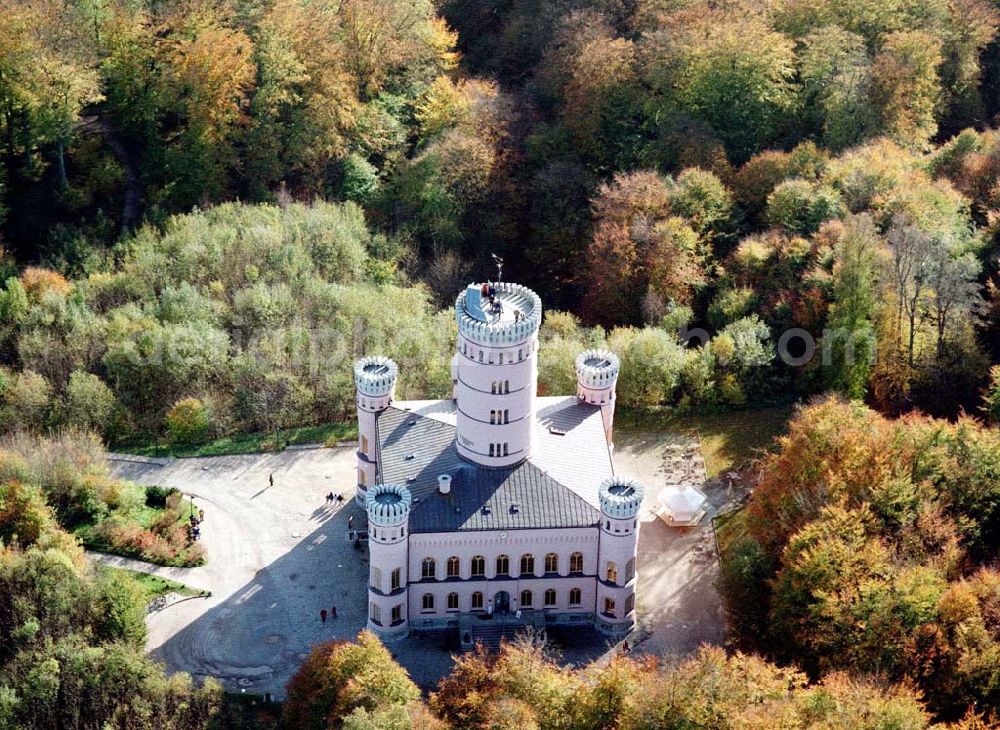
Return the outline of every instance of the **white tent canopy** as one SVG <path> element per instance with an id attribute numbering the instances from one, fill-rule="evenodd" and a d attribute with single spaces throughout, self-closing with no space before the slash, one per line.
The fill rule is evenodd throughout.
<path id="1" fill-rule="evenodd" d="M 680 526 L 694 526 L 705 516 L 707 497 L 702 491 L 692 485 L 673 485 L 665 487 L 659 492 L 657 501 L 658 505 L 657 515 L 669 525 Z"/>

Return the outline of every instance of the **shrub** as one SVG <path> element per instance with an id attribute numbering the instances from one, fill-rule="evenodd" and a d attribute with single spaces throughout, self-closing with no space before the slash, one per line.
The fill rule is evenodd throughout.
<path id="1" fill-rule="evenodd" d="M 176 402 L 167 413 L 165 420 L 168 432 L 172 441 L 176 443 L 198 443 L 207 440 L 211 426 L 208 412 L 200 400 L 196 398 L 186 398 Z"/>
<path id="2" fill-rule="evenodd" d="M 145 504 L 150 507 L 158 508 L 162 508 L 166 506 L 168 497 L 179 492 L 175 487 L 164 487 L 152 485 L 145 487 Z"/>
<path id="3" fill-rule="evenodd" d="M 36 302 L 42 299 L 44 295 L 50 292 L 62 296 L 68 294 L 71 289 L 70 283 L 59 273 L 48 269 L 36 267 L 28 267 L 23 272 L 20 279 L 22 285 L 30 300 Z"/>
<path id="4" fill-rule="evenodd" d="M 170 535 L 170 531 L 178 521 L 180 517 L 179 513 L 174 509 L 168 508 L 161 512 L 150 525 L 150 529 L 155 533 L 166 536 Z"/>

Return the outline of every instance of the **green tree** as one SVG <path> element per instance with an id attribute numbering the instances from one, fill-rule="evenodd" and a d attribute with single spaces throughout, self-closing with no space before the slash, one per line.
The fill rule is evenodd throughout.
<path id="1" fill-rule="evenodd" d="M 45 424 L 49 416 L 52 403 L 52 388 L 46 379 L 38 373 L 29 370 L 17 374 L 2 395 L 3 399 L 0 405 L 0 421 L 8 431 L 16 428 L 39 429 Z"/>
<path id="2" fill-rule="evenodd" d="M 862 398 L 866 391 L 874 353 L 873 347 L 879 239 L 870 218 L 866 216 L 854 216 L 849 219 L 838 240 L 835 251 L 833 298 L 828 320 L 829 324 L 822 341 L 824 363 L 829 369 L 828 381 L 835 389 L 851 398 Z"/>
<path id="3" fill-rule="evenodd" d="M 766 215 L 771 224 L 782 228 L 789 232 L 804 235 L 815 233 L 824 222 L 843 216 L 846 212 L 839 193 L 830 186 L 818 185 L 798 178 L 781 182 L 768 197 Z"/>
<path id="4" fill-rule="evenodd" d="M 655 88 L 685 111 L 710 124 L 726 144 L 727 149 L 735 160 L 742 161 L 777 139 L 788 115 L 794 113 L 797 100 L 793 79 L 795 71 L 794 46 L 792 40 L 770 28 L 760 15 L 742 13 L 737 14 L 723 10 L 707 10 L 703 5 L 677 12 L 665 25 L 672 31 L 649 36 L 645 74 Z"/>
<path id="5" fill-rule="evenodd" d="M 902 145 L 920 148 L 937 132 L 937 109 L 942 95 L 938 70 L 942 61 L 940 40 L 925 32 L 916 30 L 892 33 L 886 38 L 881 51 L 874 59 L 872 71 L 873 97 L 880 116 L 879 129 Z"/>
<path id="6" fill-rule="evenodd" d="M 619 354 L 622 365 L 622 372 L 617 389 L 618 395 L 624 405 L 640 407 L 648 407 L 670 402 L 679 383 L 684 364 L 684 352 L 675 337 L 658 328 L 648 328 L 637 330 L 631 329 L 614 330 L 609 337 L 609 347 Z"/>
<path id="7" fill-rule="evenodd" d="M 871 63 L 862 37 L 832 25 L 818 28 L 803 38 L 799 57 L 799 72 L 802 80 L 806 122 L 820 131 L 827 146 L 835 150 L 844 149 L 860 142 L 871 134 L 875 121 L 870 99 L 871 83 Z"/>
<path id="8" fill-rule="evenodd" d="M 61 420 L 64 424 L 106 433 L 109 427 L 116 405 L 115 397 L 109 387 L 96 375 L 75 370 L 70 376 L 64 395 L 61 413 Z"/>

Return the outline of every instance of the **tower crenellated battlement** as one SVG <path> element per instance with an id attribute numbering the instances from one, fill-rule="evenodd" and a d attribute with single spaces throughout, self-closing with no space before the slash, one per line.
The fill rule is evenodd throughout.
<path id="1" fill-rule="evenodd" d="M 644 488 L 637 482 L 616 477 L 603 481 L 598 492 L 602 513 L 609 517 L 615 519 L 631 519 L 637 516 L 644 496 Z"/>
<path id="2" fill-rule="evenodd" d="M 356 387 L 359 392 L 372 397 L 386 396 L 392 394 L 398 375 L 398 368 L 395 362 L 386 356 L 367 356 L 357 361 L 354 366 L 354 375 Z"/>
<path id="3" fill-rule="evenodd" d="M 390 527 L 399 525 L 408 520 L 410 509 L 412 505 L 412 495 L 409 489 L 398 485 L 390 484 L 378 484 L 368 490 L 366 498 L 366 509 L 369 521 L 373 524 L 382 527 Z"/>
<path id="4" fill-rule="evenodd" d="M 575 364 L 579 388 L 596 392 L 614 389 L 620 369 L 620 361 L 616 354 L 608 350 L 591 349 L 580 353 L 576 359 Z"/>
<path id="5" fill-rule="evenodd" d="M 522 342 L 532 337 L 540 327 L 542 312 L 541 299 L 535 292 L 525 286 L 509 282 L 497 282 L 490 285 L 495 289 L 496 299 L 501 305 L 501 311 L 495 311 L 484 298 L 480 298 L 479 291 L 484 284 L 472 284 L 457 296 L 455 308 L 459 332 L 468 339 L 481 345 L 504 347 Z"/>

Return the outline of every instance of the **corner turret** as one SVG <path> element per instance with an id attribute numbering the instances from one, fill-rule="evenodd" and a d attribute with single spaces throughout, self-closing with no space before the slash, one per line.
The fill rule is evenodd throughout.
<path id="1" fill-rule="evenodd" d="M 356 404 L 358 421 L 357 482 L 356 502 L 365 506 L 367 489 L 374 484 L 377 476 L 376 451 L 377 434 L 376 429 L 376 417 L 393 402 L 398 371 L 397 364 L 385 356 L 367 356 L 354 363 L 354 378 L 356 390 Z"/>
<path id="2" fill-rule="evenodd" d="M 637 577 L 637 548 L 640 523 L 638 517 L 644 495 L 644 489 L 638 482 L 614 477 L 602 482 L 598 494 L 602 517 L 599 545 L 597 604 L 597 627 L 609 635 L 620 636 L 631 631 L 635 624 L 635 589 Z"/>
<path id="3" fill-rule="evenodd" d="M 608 350 L 599 350 L 591 349 L 581 353 L 576 357 L 577 389 L 578 400 L 601 407 L 605 431 L 606 441 L 609 447 L 613 447 L 613 424 L 616 394 L 616 385 L 620 369 L 620 361 L 616 354 Z"/>
<path id="4" fill-rule="evenodd" d="M 385 642 L 408 634 L 407 581 L 408 524 L 412 501 L 412 494 L 406 487 L 390 484 L 378 484 L 368 490 L 365 503 L 368 520 L 368 528 L 370 563 L 369 574 L 369 610 L 368 627 Z"/>

